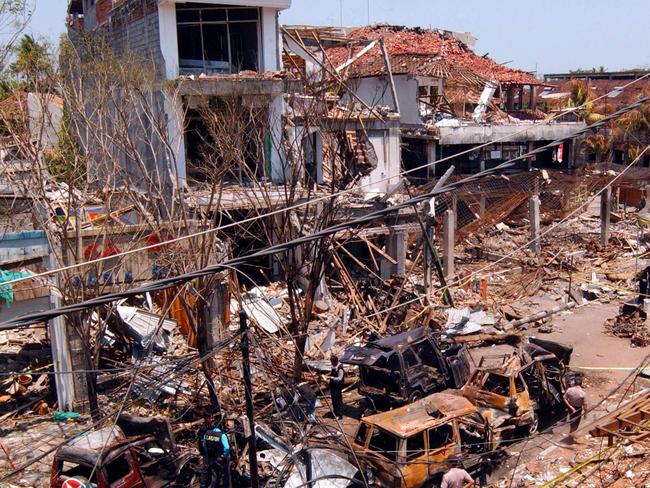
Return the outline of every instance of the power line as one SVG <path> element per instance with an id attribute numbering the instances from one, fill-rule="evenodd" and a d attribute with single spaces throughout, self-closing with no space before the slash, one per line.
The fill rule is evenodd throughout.
<path id="1" fill-rule="evenodd" d="M 569 136 L 558 139 L 546 145 L 502 163 L 494 167 L 431 191 L 390 207 L 372 212 L 352 220 L 331 226 L 310 234 L 245 255 L 234 258 L 185 274 L 161 279 L 137 288 L 105 295 L 55 309 L 23 315 L 0 324 L 0 331 L 49 320 L 64 314 L 77 312 L 107 304 L 117 300 L 177 286 L 197 278 L 207 276 L 261 257 L 265 257 L 286 251 L 294 247 L 331 236 L 342 231 L 375 221 L 380 218 L 403 209 L 410 208 L 420 203 L 429 202 L 432 197 L 460 187 L 464 185 L 513 166 L 517 162 L 558 146 L 564 141 L 591 131 L 650 101 L 650 97 L 645 97 L 634 103 L 627 106 L 591 125 L 575 132 Z"/>
<path id="2" fill-rule="evenodd" d="M 6 286 L 31 279 L 45 277 L 58 273 L 100 263 L 110 259 L 114 260 L 121 257 L 154 249 L 158 249 L 161 245 L 168 245 L 192 238 L 210 234 L 276 215 L 284 213 L 317 203 L 326 201 L 347 194 L 355 193 L 360 189 L 367 187 L 415 172 L 423 169 L 428 168 L 464 155 L 469 154 L 479 149 L 490 146 L 496 143 L 505 141 L 514 136 L 529 131 L 529 126 L 482 144 L 476 145 L 471 148 L 430 163 L 426 163 L 400 172 L 395 175 L 388 176 L 333 193 L 312 198 L 307 201 L 298 203 L 269 212 L 264 213 L 251 217 L 190 234 L 185 236 L 181 236 L 159 243 L 128 250 L 109 256 L 100 257 L 87 261 L 73 264 L 35 274 L 28 277 L 12 280 L 2 283 Z M 604 94 L 594 99 L 560 113 L 552 116 L 545 124 L 550 124 L 559 117 L 582 109 L 590 104 L 608 96 Z M 650 76 L 649 73 L 628 83 L 620 89 L 623 90 L 636 83 Z M 538 153 L 533 151 L 526 154 L 523 159 Z M 574 135 L 561 139 L 563 141 L 576 137 Z M 591 129 L 598 126 L 597 123 L 587 127 Z M 648 101 L 649 96 L 642 100 Z"/>
<path id="3" fill-rule="evenodd" d="M 169 376 L 152 381 L 147 386 L 150 388 L 156 388 L 167 384 L 172 378 L 183 374 L 197 363 L 204 361 L 208 359 L 227 347 L 241 336 L 238 331 L 237 333 L 223 340 L 210 350 L 190 361 L 176 372 L 172 372 Z M 80 436 L 98 427 L 104 422 L 114 415 L 117 409 L 113 409 L 111 412 L 105 415 L 81 431 L 40 454 L 35 458 L 27 462 L 3 476 L 0 481 L 4 481 L 56 451 L 60 447 L 68 444 Z M 133 405 L 138 400 L 131 400 L 128 406 Z"/>

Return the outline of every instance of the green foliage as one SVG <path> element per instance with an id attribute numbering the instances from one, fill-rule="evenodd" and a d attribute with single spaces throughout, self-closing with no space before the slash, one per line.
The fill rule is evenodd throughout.
<path id="1" fill-rule="evenodd" d="M 48 151 L 44 154 L 46 166 L 51 175 L 58 181 L 67 183 L 70 187 L 79 188 L 85 183 L 87 168 L 86 159 L 79 147 L 72 122 L 69 113 L 64 110 L 58 134 L 58 145 L 56 149 Z"/>
<path id="2" fill-rule="evenodd" d="M 569 73 L 572 74 L 591 74 L 604 73 L 607 71 L 606 67 L 602 65 L 598 67 L 594 67 L 586 69 L 581 68 L 574 70 L 570 70 Z"/>
<path id="3" fill-rule="evenodd" d="M 29 35 L 24 35 L 15 47 L 14 52 L 15 59 L 10 65 L 7 75 L 11 81 L 21 86 L 22 91 L 34 91 L 38 89 L 43 90 L 42 85 L 46 84 L 48 79 L 51 79 L 54 70 L 53 61 L 50 57 L 47 44 L 39 42 Z"/>

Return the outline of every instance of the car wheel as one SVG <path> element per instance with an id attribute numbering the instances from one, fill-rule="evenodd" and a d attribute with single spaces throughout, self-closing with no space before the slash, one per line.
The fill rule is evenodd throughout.
<path id="1" fill-rule="evenodd" d="M 422 392 L 419 390 L 415 390 L 409 395 L 408 399 L 408 403 L 412 403 L 416 401 L 421 399 L 423 396 Z"/>
<path id="2" fill-rule="evenodd" d="M 175 482 L 171 486 L 174 488 L 198 488 L 200 483 L 200 471 L 201 473 L 200 462 L 198 459 L 193 459 L 184 465 L 179 474 Z"/>

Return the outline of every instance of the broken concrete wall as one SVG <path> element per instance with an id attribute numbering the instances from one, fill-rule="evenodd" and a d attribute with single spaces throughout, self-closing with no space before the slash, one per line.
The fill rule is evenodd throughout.
<path id="1" fill-rule="evenodd" d="M 350 88 L 355 91 L 358 97 L 372 107 L 389 107 L 394 110 L 395 107 L 391 91 L 389 78 L 385 76 L 379 77 L 371 77 L 358 79 L 350 81 Z M 418 81 L 409 75 L 395 75 L 394 79 L 400 111 L 400 119 L 403 124 L 411 124 L 422 125 L 422 120 L 420 116 L 417 96 L 418 94 Z M 352 102 L 348 94 L 341 99 L 344 104 Z"/>
<path id="2" fill-rule="evenodd" d="M 401 167 L 400 160 L 401 153 L 400 146 L 400 132 L 398 127 L 389 127 L 385 129 L 368 129 L 368 139 L 372 146 L 377 158 L 377 165 L 368 176 L 363 177 L 360 181 L 360 190 L 366 193 L 372 193 L 377 192 L 381 193 L 389 191 L 399 184 Z"/>

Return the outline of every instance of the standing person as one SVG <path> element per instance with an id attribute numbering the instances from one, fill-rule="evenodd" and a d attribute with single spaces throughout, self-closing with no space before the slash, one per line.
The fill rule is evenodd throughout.
<path id="1" fill-rule="evenodd" d="M 336 355 L 331 355 L 331 369 L 329 386 L 331 395 L 333 412 L 336 419 L 342 419 L 343 403 L 342 392 L 344 384 L 344 369 Z"/>
<path id="2" fill-rule="evenodd" d="M 230 473 L 229 460 L 230 448 L 228 439 L 226 435 L 218 426 L 218 420 L 215 415 L 206 414 L 204 423 L 199 430 L 198 435 L 198 443 L 199 451 L 202 457 L 202 469 L 200 479 L 200 488 L 230 488 Z"/>
<path id="3" fill-rule="evenodd" d="M 462 488 L 467 487 L 474 483 L 473 479 L 466 470 L 461 468 L 453 467 L 443 476 L 440 488 Z"/>
<path id="4" fill-rule="evenodd" d="M 582 387 L 582 378 L 579 377 L 575 379 L 574 385 L 566 390 L 564 396 L 564 401 L 569 410 L 570 430 L 570 437 L 577 430 L 584 415 L 586 410 L 586 394 Z"/>

